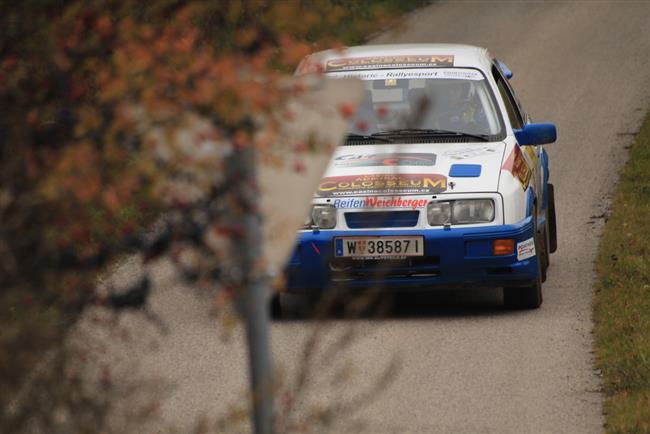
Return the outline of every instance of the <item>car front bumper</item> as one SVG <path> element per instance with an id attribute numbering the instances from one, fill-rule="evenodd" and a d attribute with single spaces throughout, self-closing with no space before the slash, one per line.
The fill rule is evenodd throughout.
<path id="1" fill-rule="evenodd" d="M 448 229 L 378 230 L 352 230 L 341 231 L 329 230 L 303 231 L 299 233 L 298 241 L 286 271 L 288 293 L 303 293 L 321 291 L 327 288 L 361 289 L 370 288 L 391 291 L 430 290 L 436 289 L 513 287 L 527 285 L 537 279 L 538 269 L 536 256 L 521 260 L 517 259 L 517 244 L 533 237 L 532 216 L 516 224 L 465 228 L 457 227 Z M 407 236 L 420 235 L 424 237 L 424 256 L 395 261 L 381 260 L 353 260 L 334 257 L 334 238 L 346 236 L 375 236 L 398 235 Z M 495 239 L 515 239 L 515 253 L 496 257 L 492 252 Z"/>

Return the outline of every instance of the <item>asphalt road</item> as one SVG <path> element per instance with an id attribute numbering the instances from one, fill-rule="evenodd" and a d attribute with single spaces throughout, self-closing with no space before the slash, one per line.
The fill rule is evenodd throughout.
<path id="1" fill-rule="evenodd" d="M 384 319 L 363 318 L 353 321 L 332 318 L 323 324 L 295 321 L 273 323 L 272 340 L 277 365 L 289 380 L 294 378 L 307 339 L 316 329 L 320 334 L 306 397 L 297 400 L 299 418 L 323 412 L 328 403 L 342 404 L 343 409 L 333 417 L 329 432 L 357 431 L 362 425 L 365 432 L 398 432 L 593 433 L 602 431 L 603 417 L 599 378 L 591 363 L 591 299 L 592 265 L 608 199 L 626 157 L 625 147 L 637 130 L 650 102 L 650 2 L 472 2 L 436 3 L 411 15 L 399 33 L 381 35 L 375 42 L 457 42 L 486 46 L 515 72 L 512 83 L 534 120 L 556 122 L 560 141 L 549 146 L 551 177 L 556 189 L 560 241 L 544 289 L 544 304 L 538 311 L 514 312 L 501 309 L 501 293 L 441 294 L 428 298 L 400 299 Z M 239 328 L 235 327 L 228 340 L 223 340 L 223 323 L 208 316 L 206 302 L 174 279 L 167 263 L 154 266 L 157 287 L 151 306 L 169 326 L 172 334 L 160 339 L 147 321 L 130 314 L 119 321 L 137 334 L 117 352 L 115 368 L 123 382 L 134 372 L 134 363 L 146 378 L 161 379 L 174 386 L 160 394 L 160 420 L 142 431 L 154 431 L 169 422 L 185 428 L 199 414 L 215 419 L 244 400 L 248 369 Z M 370 393 L 360 408 L 345 400 L 364 387 L 376 383 L 383 368 L 393 360 L 398 362 L 395 376 L 380 393 Z M 353 335 L 334 357 L 327 357 L 327 347 L 349 329 Z M 144 344 L 157 339 L 158 349 Z"/>

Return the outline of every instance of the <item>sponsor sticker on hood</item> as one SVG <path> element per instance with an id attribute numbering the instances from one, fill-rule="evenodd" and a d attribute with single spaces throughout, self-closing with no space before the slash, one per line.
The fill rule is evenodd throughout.
<path id="1" fill-rule="evenodd" d="M 473 147 L 463 148 L 446 151 L 443 155 L 450 158 L 454 160 L 461 160 L 470 158 L 474 158 L 486 155 L 494 154 L 498 153 L 499 149 L 495 147 L 481 146 L 483 147 Z"/>
<path id="2" fill-rule="evenodd" d="M 432 153 L 402 153 L 398 152 L 396 153 L 353 154 L 340 155 L 334 159 L 334 165 L 341 167 L 356 167 L 379 166 L 434 166 L 436 163 L 436 155 Z"/>
<path id="3" fill-rule="evenodd" d="M 356 196 L 366 195 L 409 194 L 438 194 L 447 190 L 447 177 L 440 174 L 368 174 L 364 175 L 332 176 L 323 178 L 318 187 L 316 194 L 321 197 Z"/>

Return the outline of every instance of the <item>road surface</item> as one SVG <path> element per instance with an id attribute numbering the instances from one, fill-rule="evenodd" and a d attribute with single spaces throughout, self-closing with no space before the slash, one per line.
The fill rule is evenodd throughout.
<path id="1" fill-rule="evenodd" d="M 456 42 L 485 46 L 515 72 L 512 83 L 534 120 L 556 122 L 560 140 L 549 146 L 551 178 L 556 187 L 559 241 L 544 289 L 544 304 L 539 310 L 523 312 L 503 311 L 500 292 L 480 294 L 442 294 L 427 298 L 400 300 L 384 319 L 363 318 L 352 322 L 334 318 L 317 327 L 321 334 L 315 358 L 322 358 L 326 346 L 347 330 L 353 330 L 352 340 L 335 356 L 316 363 L 306 398 L 297 400 L 300 418 L 332 402 L 340 403 L 365 384 L 373 384 L 387 364 L 396 359 L 399 367 L 391 382 L 356 412 L 336 415 L 328 431 L 436 433 L 466 432 L 523 433 L 596 433 L 602 431 L 602 398 L 598 374 L 593 370 L 590 303 L 593 261 L 609 197 L 626 157 L 625 147 L 637 130 L 650 102 L 650 2 L 513 2 L 439 2 L 411 14 L 400 32 L 380 35 L 375 42 Z M 153 431 L 168 422 L 186 428 L 201 413 L 215 420 L 233 405 L 243 404 L 247 382 L 245 354 L 240 330 L 236 327 L 228 340 L 222 339 L 223 323 L 208 316 L 205 302 L 173 277 L 167 263 L 154 266 L 157 287 L 151 305 L 172 330 L 170 336 L 158 339 L 150 324 L 130 314 L 120 322 L 141 332 L 120 354 L 122 366 L 136 364 L 146 378 L 160 378 L 175 386 L 160 396 L 160 420 L 142 430 Z M 306 341 L 317 325 L 299 321 L 273 323 L 272 340 L 277 366 L 292 380 Z M 158 341 L 158 350 L 143 344 L 150 338 Z"/>

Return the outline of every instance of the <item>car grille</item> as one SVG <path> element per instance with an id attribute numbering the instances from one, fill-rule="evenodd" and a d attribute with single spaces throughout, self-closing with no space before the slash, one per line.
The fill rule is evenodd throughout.
<path id="1" fill-rule="evenodd" d="M 417 225 L 419 214 L 418 210 L 410 211 L 382 211 L 360 212 L 351 212 L 345 213 L 345 217 L 347 225 L 350 229 L 373 228 L 386 228 L 409 227 L 413 227 Z"/>
<path id="2" fill-rule="evenodd" d="M 329 262 L 329 266 L 333 281 L 341 281 L 363 279 L 379 279 L 413 277 L 432 277 L 437 276 L 441 273 L 439 269 L 440 259 L 438 256 L 424 256 L 392 260 L 380 259 L 366 259 L 334 258 Z"/>

